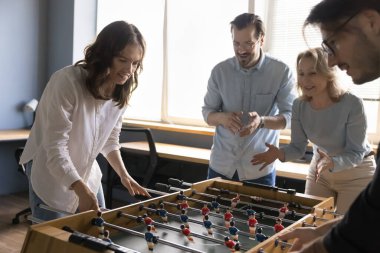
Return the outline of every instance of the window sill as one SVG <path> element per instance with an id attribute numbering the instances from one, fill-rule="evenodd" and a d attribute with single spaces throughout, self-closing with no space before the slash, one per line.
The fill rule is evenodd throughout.
<path id="1" fill-rule="evenodd" d="M 208 136 L 213 136 L 214 134 L 214 127 L 204 127 L 192 126 L 173 124 L 158 122 L 146 121 L 126 119 L 123 119 L 123 125 L 130 127 L 138 127 L 154 129 L 154 130 L 169 131 L 180 133 L 196 134 Z M 282 135 L 280 137 L 280 143 L 283 144 L 289 144 L 290 142 L 290 136 Z"/>
<path id="2" fill-rule="evenodd" d="M 204 127 L 190 126 L 174 124 L 165 123 L 159 122 L 145 121 L 137 120 L 123 119 L 123 125 L 130 127 L 139 127 L 148 128 L 156 130 L 168 131 L 182 133 L 196 134 L 209 136 L 213 136 L 214 134 L 214 128 L 212 127 Z"/>
<path id="3" fill-rule="evenodd" d="M 191 126 L 174 124 L 158 122 L 146 121 L 139 120 L 123 119 L 123 125 L 131 127 L 138 127 L 154 129 L 155 130 L 168 131 L 180 133 L 196 134 L 208 136 L 214 136 L 214 127 L 205 127 Z M 280 144 L 290 144 L 290 135 L 280 135 Z M 371 145 L 373 151 L 377 154 L 377 145 Z M 310 141 L 307 148 L 312 148 Z"/>

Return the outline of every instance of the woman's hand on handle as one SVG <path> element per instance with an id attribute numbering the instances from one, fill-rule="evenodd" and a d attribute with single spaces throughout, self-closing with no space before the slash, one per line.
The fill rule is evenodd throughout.
<path id="1" fill-rule="evenodd" d="M 152 197 L 150 195 L 145 188 L 139 185 L 130 175 L 127 175 L 120 178 L 122 183 L 127 189 L 132 196 L 136 195 L 140 195 L 148 197 Z"/>
<path id="2" fill-rule="evenodd" d="M 101 211 L 100 210 L 98 204 L 98 202 L 96 196 L 83 181 L 84 180 L 76 180 L 71 186 L 71 187 L 79 198 L 79 204 L 78 208 L 79 212 L 83 212 L 89 210 Z"/>

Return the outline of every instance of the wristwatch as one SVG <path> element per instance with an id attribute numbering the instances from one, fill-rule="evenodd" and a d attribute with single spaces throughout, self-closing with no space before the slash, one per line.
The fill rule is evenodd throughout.
<path id="1" fill-rule="evenodd" d="M 264 116 L 260 116 L 260 122 L 258 128 L 264 128 L 265 125 L 264 120 L 265 119 Z"/>

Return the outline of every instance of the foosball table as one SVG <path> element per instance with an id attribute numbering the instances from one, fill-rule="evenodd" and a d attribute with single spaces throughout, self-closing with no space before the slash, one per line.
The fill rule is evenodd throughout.
<path id="1" fill-rule="evenodd" d="M 155 190 L 149 190 L 158 196 L 129 205 L 100 213 L 92 211 L 71 215 L 55 220 L 32 225 L 27 233 L 21 253 L 48 252 L 62 253 L 67 252 L 166 252 L 232 252 L 265 253 L 287 252 L 292 241 L 285 242 L 278 239 L 278 235 L 298 226 L 318 226 L 338 215 L 333 212 L 334 202 L 333 198 L 323 198 L 297 193 L 295 191 L 259 185 L 247 185 L 240 182 L 224 180 L 217 178 L 191 184 L 187 184 L 177 180 L 167 185 L 159 184 Z"/>

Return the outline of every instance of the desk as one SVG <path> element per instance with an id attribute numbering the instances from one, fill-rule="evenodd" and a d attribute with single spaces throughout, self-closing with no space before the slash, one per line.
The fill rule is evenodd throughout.
<path id="1" fill-rule="evenodd" d="M 30 130 L 28 129 L 21 129 L 17 130 L 0 130 L 0 142 L 15 141 L 20 141 L 27 140 L 29 136 L 30 132 Z"/>

